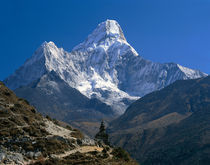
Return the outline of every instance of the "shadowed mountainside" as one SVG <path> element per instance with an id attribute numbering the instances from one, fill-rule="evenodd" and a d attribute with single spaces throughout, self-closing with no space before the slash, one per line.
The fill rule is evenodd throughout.
<path id="1" fill-rule="evenodd" d="M 210 96 L 210 76 L 194 80 L 180 80 L 159 91 L 154 92 L 149 94 L 135 102 L 130 106 L 122 116 L 115 120 L 110 125 L 109 131 L 111 134 L 111 139 L 114 144 L 122 146 L 124 148 L 135 158 L 142 164 L 186 164 L 208 164 L 210 161 Z"/>

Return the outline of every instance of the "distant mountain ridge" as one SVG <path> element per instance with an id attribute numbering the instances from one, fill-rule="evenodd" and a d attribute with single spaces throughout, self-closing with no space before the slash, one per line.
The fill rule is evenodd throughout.
<path id="1" fill-rule="evenodd" d="M 66 82 L 69 86 L 77 89 L 84 95 L 90 98 L 96 98 L 109 105 L 115 110 L 117 114 L 122 114 L 131 103 L 141 97 L 151 92 L 162 88 L 180 79 L 192 79 L 206 76 L 206 74 L 199 71 L 186 68 L 174 63 L 168 63 L 164 64 L 156 63 L 143 59 L 127 41 L 119 24 L 113 20 L 108 20 L 98 25 L 94 31 L 88 36 L 86 40 L 77 46 L 69 53 L 62 48 L 58 48 L 53 42 L 44 42 L 35 52 L 32 57 L 25 62 L 18 70 L 4 81 L 6 85 L 12 89 L 18 88 L 22 86 L 26 86 L 32 82 L 40 78 L 48 72 L 52 71 L 56 72 L 59 77 Z"/>

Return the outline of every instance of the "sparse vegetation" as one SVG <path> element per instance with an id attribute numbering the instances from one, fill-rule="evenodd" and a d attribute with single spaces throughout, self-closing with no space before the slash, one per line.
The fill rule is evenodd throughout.
<path id="1" fill-rule="evenodd" d="M 20 98 L 19 97 L 18 101 L 23 102 L 24 102 L 28 105 L 30 105 L 30 104 L 26 99 Z"/>
<path id="2" fill-rule="evenodd" d="M 124 159 L 122 160 L 129 161 L 130 160 L 130 156 L 129 155 L 125 150 L 120 147 L 115 148 L 113 149 L 112 154 L 116 157 L 114 158 L 120 159 Z"/>
<path id="3" fill-rule="evenodd" d="M 37 162 L 34 164 L 32 165 L 55 165 L 53 164 L 60 165 L 81 165 L 108 165 L 106 164 L 113 165 L 136 165 L 138 164 L 134 161 L 125 161 L 120 159 L 116 160 L 108 158 L 109 157 L 108 154 L 105 154 L 101 155 L 101 153 L 96 151 L 93 152 L 83 153 L 78 152 L 65 157 L 62 159 L 51 158 L 44 162 L 43 161 Z"/>
<path id="4" fill-rule="evenodd" d="M 0 121 L 0 145 L 3 150 L 6 154 L 14 153 L 18 153 L 17 158 L 19 156 L 24 158 L 26 160 L 31 160 L 35 159 L 35 164 L 42 165 L 47 165 L 54 164 L 58 165 L 69 164 L 88 164 L 86 165 L 103 164 L 111 163 L 118 165 L 125 164 L 124 160 L 119 159 L 116 161 L 110 157 L 109 152 L 109 147 L 104 147 L 103 152 L 96 151 L 83 153 L 77 152 L 61 158 L 51 157 L 53 153 L 56 155 L 65 153 L 74 149 L 78 149 L 75 147 L 85 147 L 83 143 L 84 136 L 78 129 L 73 129 L 69 126 L 64 123 L 58 121 L 47 116 L 45 118 L 39 113 L 23 99 L 18 99 L 13 92 L 9 90 L 0 83 L 0 99 L 5 102 L 1 102 L 0 113 L 1 116 Z M 66 134 L 60 136 L 56 131 L 62 130 L 59 132 Z M 5 95 L 4 89 L 7 93 Z M 65 126 L 68 129 L 64 129 Z"/>
<path id="5" fill-rule="evenodd" d="M 79 130 L 75 129 L 73 129 L 72 133 L 71 131 L 71 136 L 76 138 L 79 139 L 83 139 L 84 137 L 84 136 Z"/>
<path id="6" fill-rule="evenodd" d="M 46 118 L 51 121 L 53 121 L 53 119 L 48 115 L 46 115 Z"/>
<path id="7" fill-rule="evenodd" d="M 66 124 L 66 129 L 70 130 L 71 132 L 73 130 L 71 126 L 67 125 Z"/>
<path id="8" fill-rule="evenodd" d="M 53 123 L 60 126 L 58 121 L 55 119 L 51 120 L 53 121 Z"/>

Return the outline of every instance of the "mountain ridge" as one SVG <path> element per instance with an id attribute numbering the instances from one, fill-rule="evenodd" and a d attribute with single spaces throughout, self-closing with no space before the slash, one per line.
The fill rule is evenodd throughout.
<path id="1" fill-rule="evenodd" d="M 180 79 L 192 79 L 205 76 L 207 75 L 197 70 L 186 68 L 174 63 L 168 63 L 164 64 L 156 63 L 143 59 L 126 40 L 119 24 L 113 20 L 108 20 L 98 25 L 96 29 L 88 36 L 86 40 L 77 46 L 70 52 L 65 51 L 63 48 L 59 48 L 52 42 L 44 42 L 35 52 L 31 59 L 27 60 L 23 66 L 19 68 L 16 72 L 4 81 L 10 88 L 15 89 L 21 86 L 25 86 L 44 75 L 48 71 L 54 70 L 69 86 L 77 89 L 84 95 L 90 98 L 96 97 L 103 102 L 111 106 L 119 115 L 123 113 L 127 107 L 134 101 L 143 96 L 155 90 L 158 90 Z"/>
<path id="2" fill-rule="evenodd" d="M 141 163 L 146 165 L 155 164 L 172 164 L 179 164 L 183 165 L 188 164 L 208 164 L 210 159 L 209 154 L 210 134 L 209 130 L 210 126 L 209 120 L 210 114 L 209 110 L 210 108 L 210 76 L 191 80 L 179 80 L 163 89 L 151 93 L 146 95 L 129 106 L 125 113 L 115 120 L 110 123 L 109 130 L 112 143 L 118 145 L 124 148 L 135 158 Z"/>

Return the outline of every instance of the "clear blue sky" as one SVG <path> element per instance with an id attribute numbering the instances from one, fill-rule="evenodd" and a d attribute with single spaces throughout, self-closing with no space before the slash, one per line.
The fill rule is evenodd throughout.
<path id="1" fill-rule="evenodd" d="M 43 41 L 53 41 L 57 46 L 69 51 L 75 46 L 86 38 L 88 34 L 93 31 L 97 24 L 108 19 L 114 19 L 118 21 L 121 26 L 128 41 L 137 51 L 142 56 L 147 59 L 157 62 L 175 62 L 188 67 L 198 69 L 209 74 L 210 72 L 210 0 L 55 0 L 5 0 L 0 2 L 0 53 L 1 57 L 0 64 L 0 79 L 1 81 L 23 64 L 25 60 L 31 56 L 35 50 Z"/>

